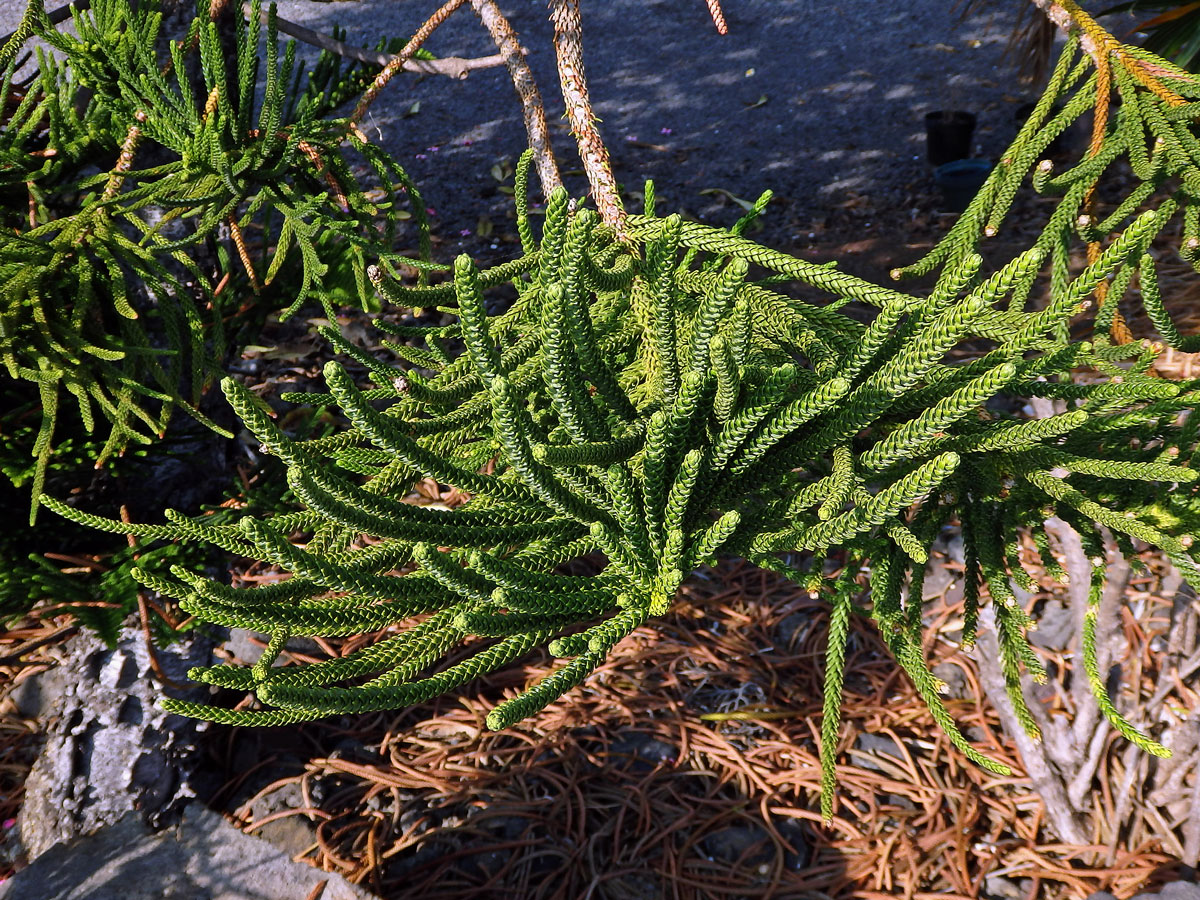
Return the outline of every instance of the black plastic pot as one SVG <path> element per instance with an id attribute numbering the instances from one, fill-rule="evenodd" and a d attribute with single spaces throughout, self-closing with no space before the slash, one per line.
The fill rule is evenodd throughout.
<path id="1" fill-rule="evenodd" d="M 976 123 L 976 116 L 972 113 L 959 110 L 939 110 L 925 114 L 925 121 L 927 140 L 927 157 L 929 162 L 936 167 L 954 161 L 968 158 L 971 154 L 972 139 Z"/>
<path id="2" fill-rule="evenodd" d="M 987 159 L 960 159 L 938 166 L 934 172 L 935 183 L 941 192 L 945 209 L 952 212 L 960 212 L 964 210 L 985 182 L 993 164 Z"/>
<path id="3" fill-rule="evenodd" d="M 1078 136 L 1077 121 L 1069 126 L 1055 137 L 1042 152 L 1042 157 L 1058 157 L 1068 154 L 1071 150 L 1071 146 Z M 1035 109 L 1036 104 L 1031 102 L 1020 105 L 1014 113 L 1014 121 L 1018 130 L 1024 125 Z M 1053 117 L 1061 110 L 1061 106 L 1055 106 L 1051 111 L 1048 118 Z"/>

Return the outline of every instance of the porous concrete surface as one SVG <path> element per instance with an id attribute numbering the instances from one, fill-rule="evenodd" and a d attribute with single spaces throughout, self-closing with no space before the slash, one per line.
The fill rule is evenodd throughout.
<path id="1" fill-rule="evenodd" d="M 238 831 L 217 814 L 196 803 L 187 806 L 180 824 L 155 834 L 132 812 L 97 833 L 52 848 L 0 887 L 0 900 L 306 900 L 323 881 L 321 900 L 370 900 L 372 895 L 339 877 L 294 861 L 268 843 Z"/>

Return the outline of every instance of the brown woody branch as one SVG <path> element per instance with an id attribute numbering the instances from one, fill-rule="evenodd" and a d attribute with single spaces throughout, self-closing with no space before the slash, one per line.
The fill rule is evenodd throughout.
<path id="1" fill-rule="evenodd" d="M 602 220 L 620 235 L 624 233 L 625 212 L 611 168 L 608 151 L 596 127 L 583 64 L 581 22 L 578 0 L 550 0 L 551 19 L 554 26 L 554 41 L 561 88 L 567 115 L 592 192 L 593 197 Z"/>
<path id="2" fill-rule="evenodd" d="M 473 10 L 487 29 L 500 52 L 499 56 L 507 67 L 522 106 L 525 127 L 544 195 L 561 186 L 561 179 L 553 153 L 540 92 L 512 26 L 500 11 L 494 0 L 470 0 Z"/>
<path id="3" fill-rule="evenodd" d="M 448 0 L 421 25 L 413 36 L 399 52 L 390 59 L 361 98 L 350 118 L 351 126 L 357 126 L 369 107 L 396 73 L 401 70 L 434 31 L 455 11 L 463 4 L 466 0 Z"/>
<path id="4" fill-rule="evenodd" d="M 707 4 L 710 15 L 718 32 L 722 35 L 728 34 L 728 27 L 722 10 L 720 4 L 720 0 L 707 0 Z"/>
<path id="5" fill-rule="evenodd" d="M 1041 10 L 1051 22 L 1066 33 L 1081 27 L 1080 25 L 1066 8 L 1055 0 L 1031 0 L 1031 2 Z M 1093 37 L 1085 32 L 1081 36 L 1081 44 L 1084 50 L 1096 60 L 1100 57 L 1101 51 Z"/>

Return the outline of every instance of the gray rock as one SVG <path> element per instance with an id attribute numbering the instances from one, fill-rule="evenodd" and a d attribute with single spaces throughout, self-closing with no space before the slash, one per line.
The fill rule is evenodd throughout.
<path id="1" fill-rule="evenodd" d="M 304 815 L 287 815 L 272 820 L 254 829 L 252 833 L 273 845 L 291 857 L 303 853 L 316 842 L 316 828 Z M 298 783 L 290 782 L 254 800 L 249 812 L 249 821 L 253 823 L 273 814 L 305 806 L 302 790 Z"/>
<path id="2" fill-rule="evenodd" d="M 972 725 L 968 725 L 963 730 L 964 735 L 970 743 L 979 744 L 983 744 L 987 742 L 989 738 L 989 733 L 978 726 Z"/>
<path id="3" fill-rule="evenodd" d="M 1077 622 L 1069 607 L 1058 600 L 1051 599 L 1046 602 L 1036 617 L 1038 628 L 1029 632 L 1029 639 L 1032 644 L 1041 648 L 1053 651 L 1062 651 L 1068 647 L 1078 628 Z"/>
<path id="4" fill-rule="evenodd" d="M 786 818 L 780 820 L 777 816 L 775 820 L 776 828 L 787 843 L 787 848 L 784 861 L 787 868 L 793 871 L 799 871 L 805 868 L 811 863 L 813 856 L 813 849 L 810 834 L 802 823 L 796 819 Z"/>
<path id="5" fill-rule="evenodd" d="M 1117 898 L 1112 894 L 1106 891 L 1097 891 L 1087 897 L 1086 900 L 1117 900 Z"/>
<path id="6" fill-rule="evenodd" d="M 891 756 L 897 759 L 903 759 L 904 755 L 901 749 L 891 737 L 869 733 L 858 734 L 854 745 L 855 749 L 866 752 L 852 754 L 852 758 L 859 767 L 883 772 L 883 768 L 871 760 L 871 754 L 878 756 Z"/>
<path id="7" fill-rule="evenodd" d="M 306 852 L 317 843 L 315 826 L 306 818 L 300 815 L 289 815 L 264 824 L 254 831 L 254 834 L 282 852 L 290 859 Z"/>
<path id="8" fill-rule="evenodd" d="M 795 612 L 786 616 L 778 622 L 774 629 L 774 640 L 779 646 L 781 652 L 793 650 L 803 639 L 814 624 L 815 618 L 811 612 Z"/>
<path id="9" fill-rule="evenodd" d="M 1025 895 L 1018 883 L 1010 879 L 999 876 L 990 876 L 985 878 L 983 892 L 984 896 L 998 900 L 1015 900 Z"/>
<path id="10" fill-rule="evenodd" d="M 702 839 L 701 846 L 710 859 L 730 864 L 739 863 L 750 866 L 768 861 L 774 856 L 775 850 L 765 830 L 758 825 L 732 825 L 713 832 Z"/>
<path id="11" fill-rule="evenodd" d="M 291 860 L 265 842 L 238 831 L 218 815 L 193 802 L 185 810 L 180 825 L 156 834 L 146 827 L 135 812 L 93 834 L 68 843 L 56 845 L 0 887 L 0 900 L 303 900 L 324 880 L 323 900 L 371 900 L 372 895 L 346 882 L 343 878 Z"/>
<path id="12" fill-rule="evenodd" d="M 965 564 L 965 555 L 964 540 L 961 533 L 955 533 L 947 538 L 945 543 L 947 556 L 952 560 L 960 565 Z"/>
<path id="13" fill-rule="evenodd" d="M 1028 601 L 1032 599 L 1034 594 L 1024 588 L 1014 580 L 1010 578 L 1009 585 L 1019 606 L 1023 608 L 1027 607 Z"/>
<path id="14" fill-rule="evenodd" d="M 1165 885 L 1159 896 L 1161 900 L 1200 900 L 1200 884 L 1186 881 L 1179 881 Z"/>
<path id="15" fill-rule="evenodd" d="M 536 827 L 536 823 L 530 818 L 511 815 L 496 815 L 483 818 L 478 822 L 478 827 L 494 837 L 504 841 L 516 841 L 527 835 Z"/>
<path id="16" fill-rule="evenodd" d="M 962 699 L 966 697 L 968 692 L 968 684 L 966 676 L 961 667 L 951 662 L 947 662 L 934 667 L 931 672 L 946 684 L 945 696 L 950 699 Z"/>
<path id="17" fill-rule="evenodd" d="M 241 662 L 247 664 L 254 664 L 261 656 L 268 637 L 260 633 L 240 628 L 229 628 L 229 637 L 223 648 Z M 292 637 L 285 646 L 287 650 L 302 653 L 320 653 L 320 648 L 314 640 L 304 637 Z M 283 664 L 277 660 L 276 665 Z"/>
<path id="18" fill-rule="evenodd" d="M 152 826 L 169 822 L 197 792 L 192 776 L 198 767 L 196 738 L 207 725 L 163 712 L 157 705 L 164 695 L 162 685 L 153 677 L 142 632 L 126 628 L 113 650 L 91 633 L 82 632 L 52 652 L 59 665 L 23 683 L 15 699 L 23 715 L 45 723 L 44 744 L 26 782 L 24 806 L 19 818 L 19 841 L 26 857 L 33 860 L 51 847 L 118 821 L 130 810 L 138 810 L 143 821 Z M 210 663 L 212 642 L 200 635 L 157 651 L 160 663 L 171 681 L 185 682 L 188 667 Z M 206 689 L 199 686 L 185 694 L 191 699 L 206 699 Z"/>
<path id="19" fill-rule="evenodd" d="M 934 564 L 927 570 L 922 587 L 922 601 L 928 601 L 943 596 L 957 580 L 957 574 L 944 565 Z"/>
<path id="20" fill-rule="evenodd" d="M 908 798 L 900 794 L 887 793 L 882 796 L 882 802 L 884 806 L 893 807 L 906 810 L 917 810 L 916 805 Z"/>
<path id="21" fill-rule="evenodd" d="M 661 765 L 674 763 L 678 756 L 679 751 L 678 747 L 651 737 L 643 732 L 634 731 L 621 734 L 610 746 L 610 755 L 617 757 L 631 758 L 634 770 L 648 770 Z"/>

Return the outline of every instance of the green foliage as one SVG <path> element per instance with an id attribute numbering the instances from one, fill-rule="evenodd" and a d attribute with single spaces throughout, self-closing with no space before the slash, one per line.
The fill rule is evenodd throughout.
<path id="1" fill-rule="evenodd" d="M 153 2 L 98 0 L 72 18 L 73 30 L 58 31 L 47 21 L 41 0 L 32 0 L 21 31 L 0 53 L 4 66 L 0 95 L 0 191 L 5 197 L 0 243 L 0 355 L 9 377 L 38 385 L 43 423 L 31 449 L 37 464 L 32 486 L 35 507 L 52 454 L 60 406 L 72 402 L 89 433 L 99 418 L 111 429 L 97 456 L 100 463 L 132 444 L 148 444 L 162 434 L 176 406 L 218 430 L 198 408 L 199 399 L 219 371 L 229 336 L 226 324 L 258 309 L 320 301 L 330 317 L 338 304 L 368 302 L 375 296 L 366 277 L 366 260 L 387 262 L 392 256 L 404 193 L 408 194 L 425 253 L 424 205 L 401 168 L 331 111 L 363 81 L 363 71 L 324 55 L 302 87 L 292 42 L 280 55 L 272 6 L 263 36 L 256 1 L 248 26 L 238 13 L 232 47 L 224 45 L 219 23 L 197 15 L 183 41 L 168 41 L 161 31 L 162 16 Z M 60 53 L 58 60 L 36 46 L 37 72 L 23 85 L 13 80 L 23 42 L 35 37 Z M 252 303 L 225 281 L 244 278 L 258 295 Z M 273 285 L 278 275 L 294 266 L 297 284 Z M 365 163 L 365 176 L 352 169 L 351 159 Z"/>
<path id="2" fill-rule="evenodd" d="M 52 603 L 56 614 L 68 613 L 110 645 L 115 645 L 124 622 L 136 608 L 137 591 L 142 589 L 132 574 L 140 565 L 179 565 L 190 570 L 201 570 L 209 555 L 204 547 L 166 544 L 146 550 L 130 548 L 121 540 L 100 554 L 95 562 L 88 566 L 73 566 L 56 564 L 42 555 L 31 553 L 22 558 L 8 553 L 8 547 L 0 546 L 0 556 L 8 574 L 0 585 L 0 621 L 14 622 L 37 604 Z M 161 618 L 153 617 L 156 640 L 167 641 L 177 636 Z"/>
<path id="3" fill-rule="evenodd" d="M 1033 116 L 981 193 L 942 243 L 909 274 L 940 273 L 926 296 L 899 292 L 762 246 L 731 230 L 651 214 L 630 216 L 620 237 L 558 190 L 549 197 L 540 242 L 524 224 L 522 258 L 482 271 L 461 255 L 445 284 L 405 286 L 373 268 L 369 277 L 391 304 L 453 312 L 454 324 L 396 329 L 398 363 L 372 359 L 332 330 L 327 337 L 366 367 L 375 386 L 364 391 L 337 362 L 325 368 L 327 391 L 310 402 L 339 405 L 350 425 L 336 436 L 300 441 L 281 430 L 241 384 L 226 378 L 225 394 L 246 426 L 287 468 L 287 481 L 306 511 L 221 525 L 172 515 L 168 525 L 136 527 L 145 539 L 199 538 L 286 570 L 290 579 L 256 589 L 235 589 L 181 570 L 137 574 L 201 619 L 264 631 L 273 638 L 257 665 L 194 669 L 197 681 L 255 693 L 263 708 L 240 711 L 170 700 L 173 710 L 226 723 L 264 725 L 406 706 L 459 687 L 542 646 L 563 661 L 547 677 L 492 709 L 489 727 L 508 728 L 581 683 L 625 635 L 668 609 L 686 577 L 721 554 L 739 556 L 833 596 L 822 754 L 826 813 L 831 801 L 846 641 L 860 571 L 870 570 L 869 614 L 954 746 L 992 772 L 1008 771 L 970 746 L 947 710 L 925 659 L 920 585 L 932 545 L 944 528 L 961 523 L 967 555 L 963 642 L 972 642 L 980 602 L 992 600 L 1009 695 L 1025 728 L 1037 732 L 1018 685 L 1022 670 L 1044 677 L 1009 582 L 1032 583 L 1015 548 L 1022 533 L 1048 554 L 1047 517 L 1059 516 L 1096 547 L 1109 535 L 1127 553 L 1139 542 L 1161 548 L 1194 586 L 1200 581 L 1192 540 L 1200 512 L 1195 480 L 1197 383 L 1153 376 L 1153 353 L 1140 343 L 1117 344 L 1102 332 L 1083 340 L 1069 327 L 1101 283 L 1151 282 L 1150 242 L 1179 210 L 1190 235 L 1200 146 L 1188 130 L 1196 102 L 1174 104 L 1142 83 L 1117 82 L 1124 101 L 1097 153 L 1060 176 L 1037 164 L 1034 185 L 1066 194 L 1033 248 L 982 278 L 979 239 L 999 227 L 1017 189 L 1054 135 L 1095 103 L 1095 88 L 1072 41 Z M 1100 221 L 1078 219 L 1085 195 L 1107 167 L 1124 155 L 1137 176 L 1166 195 L 1140 214 L 1130 203 Z M 374 644 L 317 664 L 271 667 L 289 634 L 345 635 L 394 628 Z M 1153 753 L 1162 749 L 1118 715 L 1095 668 L 1094 631 L 1085 640 L 1085 666 L 1103 709 L 1122 733 Z M 406 501 L 423 476 L 471 495 L 456 509 L 429 508 Z M 1070 266 L 1070 240 L 1112 236 L 1082 272 Z M 1157 61 L 1166 90 L 1191 99 L 1200 89 L 1182 71 Z M 506 283 L 518 298 L 506 311 L 489 314 L 485 293 Z M 62 514 L 104 529 L 129 529 L 48 500 Z M 561 564 L 600 559 L 594 576 L 562 574 Z M 1058 406 L 1051 416 L 1032 420 L 1018 410 L 1045 399 Z M 868 324 L 845 309 L 850 302 L 874 311 Z M 526 185 L 531 156 L 525 154 L 516 183 Z M 826 563 L 843 574 L 826 585 Z M 435 666 L 459 646 L 453 666 Z"/>
<path id="4" fill-rule="evenodd" d="M 1182 67 L 1194 70 L 1200 50 L 1200 5 L 1191 0 L 1130 0 L 1106 8 L 1097 14 L 1101 16 L 1126 13 L 1149 17 L 1139 22 L 1133 30 L 1146 35 L 1143 45 L 1147 50 L 1173 61 Z"/>
<path id="5" fill-rule="evenodd" d="M 141 543 L 131 549 L 121 528 L 109 534 L 55 517 L 42 517 L 31 527 L 18 520 L 0 530 L 0 625 L 12 624 L 27 615 L 53 609 L 56 615 L 68 614 L 107 641 L 113 641 L 129 614 L 137 610 L 138 584 L 131 573 L 139 566 L 165 567 L 177 564 L 197 573 L 218 562 L 211 546 L 195 542 Z M 185 467 L 194 471 L 210 460 L 197 461 L 207 447 L 203 431 L 193 424 L 146 448 L 139 448 L 107 463 L 99 473 L 93 463 L 101 442 L 85 434 L 79 422 L 67 422 L 59 449 L 49 464 L 46 489 L 51 495 L 79 491 L 90 505 L 101 504 L 114 511 L 124 502 L 147 506 L 146 484 L 163 484 L 163 471 Z M 16 510 L 22 503 L 20 488 L 33 477 L 34 463 L 28 457 L 29 433 L 37 430 L 38 407 L 35 394 L 18 403 L 27 386 L 17 381 L 17 391 L 0 394 L 8 411 L 0 437 L 0 465 L 9 481 L 0 480 L 0 507 Z M 242 471 L 236 489 L 227 491 L 224 504 L 205 511 L 205 523 L 228 523 L 248 514 L 265 515 L 288 510 L 291 500 L 277 460 L 265 458 L 259 471 Z M 154 614 L 150 618 L 157 639 L 172 640 L 178 636 L 170 624 Z"/>

